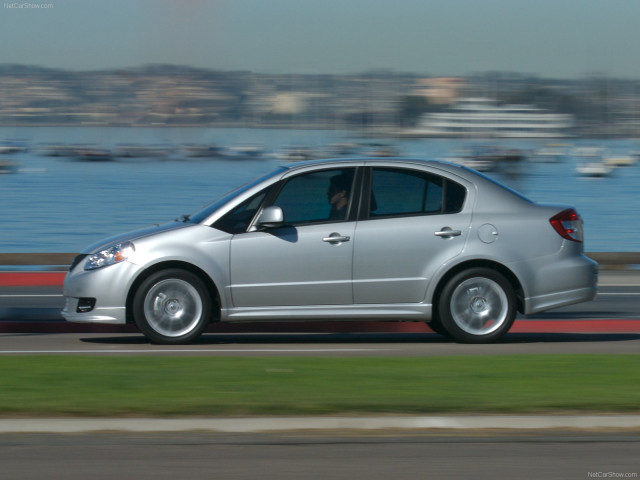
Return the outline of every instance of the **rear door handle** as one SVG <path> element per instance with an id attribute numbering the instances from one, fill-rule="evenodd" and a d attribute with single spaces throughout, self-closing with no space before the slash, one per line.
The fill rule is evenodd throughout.
<path id="1" fill-rule="evenodd" d="M 451 238 L 456 236 L 460 236 L 463 232 L 460 230 L 453 230 L 449 227 L 444 227 L 439 231 L 434 232 L 434 235 L 443 238 Z"/>

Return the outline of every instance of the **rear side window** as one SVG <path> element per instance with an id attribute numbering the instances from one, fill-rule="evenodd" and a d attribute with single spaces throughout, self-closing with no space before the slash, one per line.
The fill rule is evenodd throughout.
<path id="1" fill-rule="evenodd" d="M 424 172 L 406 169 L 374 168 L 372 172 L 371 183 L 371 195 L 369 209 L 369 218 L 396 216 L 419 215 L 429 215 L 449 213 L 456 213 L 461 211 L 466 195 L 466 189 L 462 186 L 443 177 Z"/>

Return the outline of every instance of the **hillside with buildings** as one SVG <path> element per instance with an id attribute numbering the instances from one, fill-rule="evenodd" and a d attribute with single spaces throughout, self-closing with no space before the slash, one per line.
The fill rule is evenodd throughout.
<path id="1" fill-rule="evenodd" d="M 179 66 L 153 65 L 128 69 L 97 71 L 69 71 L 17 65 L 0 65 L 0 126 L 60 125 L 153 126 L 213 126 L 222 127 L 366 129 L 389 134 L 415 129 L 428 116 L 449 111 L 465 98 L 488 98 L 497 105 L 524 105 L 546 112 L 565 115 L 572 119 L 569 134 L 575 136 L 640 137 L 640 81 L 612 79 L 600 76 L 573 80 L 545 79 L 510 73 L 490 73 L 468 77 L 449 78 L 383 71 L 376 71 L 355 75 L 283 75 L 207 70 Z"/>

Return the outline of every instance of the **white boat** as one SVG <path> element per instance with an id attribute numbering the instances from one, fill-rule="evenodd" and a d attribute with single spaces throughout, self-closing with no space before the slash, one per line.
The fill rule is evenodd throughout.
<path id="1" fill-rule="evenodd" d="M 627 167 L 632 166 L 636 164 L 638 160 L 635 155 L 613 155 L 605 157 L 604 162 L 607 165 L 614 167 Z"/>
<path id="2" fill-rule="evenodd" d="M 429 137 L 496 138 L 559 138 L 570 137 L 574 122 L 573 115 L 552 113 L 537 107 L 526 105 L 497 105 L 491 100 L 487 98 L 465 98 L 446 112 L 436 112 L 424 114 L 419 121 L 418 127 L 404 132 L 408 135 Z"/>
<path id="3" fill-rule="evenodd" d="M 581 146 L 573 149 L 571 153 L 572 156 L 584 159 L 600 159 L 604 156 L 605 151 L 603 147 L 595 146 Z"/>
<path id="4" fill-rule="evenodd" d="M 246 145 L 238 145 L 227 148 L 226 153 L 226 157 L 234 159 L 256 159 L 261 157 L 264 155 L 265 151 L 264 147 L 260 145 L 254 144 L 248 144 Z"/>
<path id="5" fill-rule="evenodd" d="M 22 153 L 28 150 L 28 146 L 25 141 L 17 140 L 9 140 L 7 141 L 0 142 L 0 154 L 5 154 Z"/>
<path id="6" fill-rule="evenodd" d="M 575 167 L 576 174 L 577 172 L 580 176 L 591 177 L 605 177 L 610 175 L 615 168 L 603 162 L 586 162 L 579 164 Z"/>

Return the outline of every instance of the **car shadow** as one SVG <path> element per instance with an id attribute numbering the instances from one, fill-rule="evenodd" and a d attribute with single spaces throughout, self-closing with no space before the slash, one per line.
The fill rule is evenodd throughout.
<path id="1" fill-rule="evenodd" d="M 555 332 L 553 333 L 511 333 L 504 336 L 497 344 L 522 343 L 535 343 L 539 342 L 550 343 L 577 343 L 600 342 L 618 342 L 636 340 L 640 339 L 640 334 L 636 333 L 560 333 Z"/>
<path id="2" fill-rule="evenodd" d="M 244 333 L 234 334 L 205 334 L 189 345 L 227 345 L 231 344 L 252 345 L 281 344 L 405 344 L 419 343 L 442 344 L 456 344 L 452 339 L 433 333 L 301 333 Z M 494 344 L 561 343 L 617 342 L 631 341 L 640 339 L 640 334 L 632 333 L 510 333 Z M 152 344 L 147 338 L 141 335 L 86 337 L 79 340 L 85 343 L 120 345 L 139 345 Z"/>

